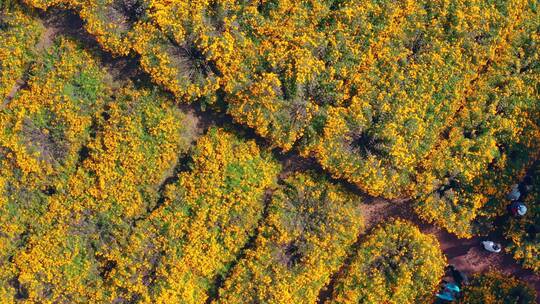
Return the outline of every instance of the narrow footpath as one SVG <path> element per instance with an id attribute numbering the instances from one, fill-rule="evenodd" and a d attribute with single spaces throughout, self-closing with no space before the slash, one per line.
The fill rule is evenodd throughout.
<path id="1" fill-rule="evenodd" d="M 486 239 L 482 237 L 475 237 L 468 239 L 460 239 L 444 230 L 426 222 L 418 218 L 411 208 L 409 202 L 391 202 L 380 199 L 376 199 L 363 207 L 367 231 L 378 224 L 397 217 L 408 220 L 416 224 L 423 233 L 434 235 L 440 243 L 441 249 L 448 259 L 448 264 L 453 264 L 461 271 L 465 272 L 469 276 L 474 273 L 483 272 L 493 269 L 516 277 L 528 283 L 537 290 L 537 303 L 540 303 L 540 276 L 536 275 L 532 270 L 522 268 L 513 258 L 511 254 L 505 253 L 491 253 L 483 249 L 481 242 Z"/>
<path id="2" fill-rule="evenodd" d="M 367 232 L 377 225 L 398 217 L 413 222 L 425 233 L 433 235 L 437 238 L 449 264 L 453 264 L 460 270 L 470 275 L 474 273 L 483 272 L 493 269 L 514 276 L 527 282 L 536 289 L 538 295 L 536 303 L 540 303 L 540 277 L 530 270 L 523 269 L 510 255 L 505 253 L 495 254 L 485 251 L 481 246 L 482 237 L 476 237 L 468 239 L 459 239 L 446 231 L 422 220 L 413 212 L 410 202 L 404 201 L 390 201 L 379 198 L 368 197 L 356 188 L 355 192 L 365 197 L 366 201 L 362 208 Z M 42 17 L 47 28 L 37 46 L 38 51 L 46 50 L 52 43 L 56 35 L 61 34 L 71 36 L 89 45 L 96 45 L 91 36 L 82 29 L 82 21 L 71 13 L 63 14 L 53 10 L 52 12 L 44 13 Z M 192 134 L 191 138 L 196 138 L 212 125 L 222 126 L 227 125 L 236 126 L 245 131 L 251 131 L 235 124 L 229 116 L 202 111 L 193 105 L 180 105 L 180 107 L 189 117 Z M 279 177 L 283 178 L 295 171 L 315 170 L 322 171 L 320 167 L 314 160 L 301 157 L 295 152 L 288 152 L 279 157 L 284 169 Z M 110 58 L 104 58 L 103 63 L 110 69 L 112 74 L 120 78 L 127 76 L 137 78 L 139 69 L 137 64 L 126 58 Z M 1 111 L 16 94 L 26 83 L 25 79 L 20 79 L 0 106 Z M 247 136 L 251 137 L 264 145 L 265 140 L 252 133 Z"/>

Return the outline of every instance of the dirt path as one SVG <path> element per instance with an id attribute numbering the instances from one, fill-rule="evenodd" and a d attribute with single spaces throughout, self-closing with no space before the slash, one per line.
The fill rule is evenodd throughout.
<path id="1" fill-rule="evenodd" d="M 451 264 L 468 275 L 485 272 L 491 269 L 514 276 L 530 284 L 537 292 L 537 303 L 540 303 L 540 277 L 531 270 L 522 268 L 511 255 L 506 253 L 496 254 L 490 253 L 483 249 L 481 242 L 486 239 L 482 237 L 475 237 L 468 239 L 460 239 L 444 230 L 426 222 L 420 219 L 412 209 L 410 201 L 404 199 L 391 201 L 366 195 L 353 185 L 341 180 L 334 180 L 344 185 L 352 191 L 361 196 L 365 202 L 362 207 L 366 229 L 365 235 L 378 224 L 387 222 L 394 218 L 401 218 L 409 221 L 417 225 L 423 233 L 434 235 L 438 239 L 441 249 Z M 314 170 L 324 174 L 325 172 L 315 160 L 303 158 L 293 151 L 282 155 L 277 155 L 284 167 L 280 177 L 284 178 L 295 171 Z M 323 299 L 320 303 L 332 295 L 333 281 L 321 291 L 319 298 Z M 506 241 L 500 238 L 493 238 L 504 245 Z M 335 274 L 337 276 L 346 269 L 346 265 Z M 358 241 L 360 242 L 364 236 L 360 236 Z"/>
<path id="2" fill-rule="evenodd" d="M 536 303 L 540 303 L 540 276 L 536 275 L 530 270 L 523 269 L 513 258 L 510 254 L 495 254 L 487 252 L 481 246 L 481 241 L 486 239 L 481 237 L 476 237 L 469 239 L 460 239 L 444 230 L 423 221 L 413 212 L 408 202 L 392 202 L 376 199 L 365 206 L 364 213 L 367 229 L 369 230 L 379 223 L 387 222 L 391 218 L 399 217 L 410 221 L 416 224 L 422 232 L 434 235 L 438 240 L 442 250 L 446 256 L 449 264 L 453 264 L 460 270 L 470 275 L 474 273 L 483 272 L 492 269 L 517 277 L 527 282 L 536 289 L 538 294 Z"/>
<path id="3" fill-rule="evenodd" d="M 22 80 L 23 79 L 18 79 L 15 84 L 11 89 L 3 101 L 1 105 L 0 103 L 0 110 L 3 110 L 11 101 L 15 96 L 18 91 L 20 90 L 24 83 Z"/>
<path id="4" fill-rule="evenodd" d="M 481 248 L 482 238 L 460 239 L 439 228 L 420 220 L 410 207 L 410 203 L 405 201 L 391 201 L 365 196 L 356 189 L 357 194 L 363 195 L 367 202 L 363 207 L 367 230 L 371 229 L 378 224 L 386 222 L 393 217 L 399 217 L 410 221 L 418 225 L 423 232 L 434 235 L 439 241 L 442 250 L 448 258 L 448 263 L 469 274 L 486 271 L 492 268 L 505 273 L 513 275 L 532 284 L 540 295 L 540 278 L 531 271 L 522 269 L 509 254 L 491 254 Z M 46 31 L 36 47 L 41 51 L 50 46 L 55 36 L 59 33 L 74 37 L 85 44 L 96 47 L 97 43 L 84 30 L 82 26 L 82 20 L 73 14 L 52 11 L 44 14 Z M 179 105 L 188 118 L 190 138 L 195 139 L 205 132 L 211 126 L 235 126 L 248 137 L 261 142 L 266 141 L 255 135 L 253 131 L 235 124 L 229 116 L 221 114 L 217 114 L 213 111 L 202 111 L 194 105 Z M 136 58 L 115 58 L 103 52 L 102 64 L 109 69 L 113 78 L 118 81 L 125 77 L 132 79 L 147 77 L 141 73 Z M 315 160 L 300 157 L 295 151 L 283 154 L 277 153 L 280 161 L 284 167 L 279 178 L 284 178 L 295 171 L 315 170 L 323 171 Z M 27 82 L 21 81 L 12 89 L 7 99 L 13 98 L 17 92 Z M 0 104 L 0 109 L 4 106 Z M 536 299 L 539 304 L 540 299 Z M 336 181 L 341 183 L 345 181 Z"/>

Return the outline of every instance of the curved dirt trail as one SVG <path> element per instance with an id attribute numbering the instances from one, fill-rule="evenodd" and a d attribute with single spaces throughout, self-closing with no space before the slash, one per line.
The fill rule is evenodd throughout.
<path id="1" fill-rule="evenodd" d="M 537 301 L 535 302 L 540 303 L 540 276 L 536 275 L 532 270 L 522 268 L 513 258 L 510 254 L 504 253 L 495 254 L 487 252 L 481 245 L 485 237 L 475 237 L 468 239 L 460 239 L 444 230 L 426 222 L 418 218 L 411 208 L 409 202 L 392 202 L 380 199 L 375 199 L 371 203 L 365 204 L 363 209 L 366 225 L 368 231 L 378 224 L 386 222 L 393 218 L 400 218 L 408 220 L 416 224 L 422 232 L 433 235 L 438 239 L 441 249 L 448 259 L 448 264 L 452 264 L 469 276 L 474 273 L 483 272 L 493 269 L 506 274 L 512 275 L 528 283 L 537 290 Z"/>
<path id="2" fill-rule="evenodd" d="M 484 250 L 481 243 L 487 237 L 479 236 L 468 239 L 460 239 L 445 230 L 427 222 L 419 218 L 412 208 L 410 201 L 404 200 L 387 200 L 367 195 L 353 185 L 341 180 L 334 181 L 344 185 L 352 191 L 363 198 L 362 208 L 365 224 L 365 232 L 360 235 L 356 245 L 360 244 L 362 240 L 376 225 L 388 222 L 393 218 L 401 218 L 416 224 L 422 232 L 436 237 L 439 242 L 441 249 L 447 258 L 448 263 L 470 276 L 475 273 L 481 273 L 493 269 L 520 279 L 530 284 L 537 292 L 536 302 L 540 304 L 540 277 L 531 270 L 522 268 L 511 254 L 505 253 L 494 254 Z M 300 156 L 294 152 L 289 152 L 284 155 L 279 153 L 283 167 L 281 178 L 284 178 L 292 172 L 296 171 L 315 170 L 325 174 L 315 160 Z M 335 278 L 343 274 L 347 267 L 347 260 L 338 272 L 334 274 L 330 284 L 320 291 L 319 303 L 324 303 L 331 295 Z M 506 240 L 494 236 L 493 239 L 505 245 Z"/>
<path id="3" fill-rule="evenodd" d="M 348 185 L 352 190 L 366 199 L 366 203 L 362 205 L 367 232 L 380 223 L 388 222 L 392 218 L 399 217 L 413 222 L 420 228 L 422 232 L 434 235 L 438 240 L 442 250 L 448 259 L 448 263 L 452 264 L 469 275 L 478 272 L 483 272 L 493 268 L 504 273 L 510 274 L 531 284 L 536 290 L 539 295 L 536 302 L 540 304 L 540 278 L 531 271 L 523 269 L 509 254 L 492 254 L 484 250 L 481 246 L 482 237 L 476 237 L 469 239 L 459 239 L 444 230 L 421 220 L 412 210 L 409 202 L 403 201 L 391 201 L 370 197 L 364 194 L 355 187 Z M 55 16 L 56 11 L 41 17 L 45 20 L 46 30 L 36 47 L 41 51 L 49 47 L 57 34 L 66 34 L 70 36 L 74 36 L 88 45 L 95 45 L 91 38 L 84 30 L 80 19 L 72 15 L 65 15 Z M 202 112 L 192 105 L 180 105 L 181 109 L 191 117 L 193 124 L 197 126 L 193 130 L 195 138 L 211 125 L 230 125 L 237 126 L 229 116 L 206 112 Z M 296 152 L 289 152 L 284 154 L 278 153 L 278 157 L 284 167 L 280 177 L 284 178 L 292 172 L 297 171 L 313 170 L 324 172 L 315 160 L 299 156 Z M 124 69 L 120 67 L 124 63 L 121 58 L 104 60 L 103 64 L 109 67 L 112 71 L 113 76 L 124 77 L 128 75 L 135 77 L 140 76 L 133 71 L 138 70 L 137 63 L 126 59 Z M 7 99 L 0 104 L 0 111 L 13 98 L 19 89 L 24 86 L 25 82 L 22 78 L 9 94 Z M 251 132 L 251 137 L 262 142 L 266 141 Z M 346 184 L 345 180 L 336 181 Z M 328 296 L 327 291 L 321 292 Z M 241 126 L 241 130 L 247 130 Z M 360 235 L 360 241 L 364 237 Z M 332 286 L 326 286 L 331 290 Z"/>

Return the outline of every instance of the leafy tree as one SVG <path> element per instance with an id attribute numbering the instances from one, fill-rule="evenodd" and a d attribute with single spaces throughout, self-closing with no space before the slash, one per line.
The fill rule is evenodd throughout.
<path id="1" fill-rule="evenodd" d="M 57 40 L 44 54 L 37 58 L 30 72 L 28 83 L 0 114 L 3 127 L 0 136 L 1 163 L 3 168 L 0 179 L 1 199 L 0 217 L 2 253 L 0 257 L 2 265 L 2 298 L 74 302 L 103 301 L 109 296 L 103 290 L 102 273 L 110 262 L 102 257 L 113 248 L 119 247 L 128 234 L 133 220 L 145 213 L 158 199 L 158 188 L 166 172 L 172 169 L 181 151 L 186 151 L 190 138 L 181 138 L 183 116 L 159 91 L 137 90 L 128 84 L 116 86 L 114 94 L 105 70 L 90 53 L 82 50 L 76 43 L 63 38 Z"/>
<path id="2" fill-rule="evenodd" d="M 32 62 L 36 53 L 36 46 L 44 30 L 42 24 L 35 18 L 24 13 L 18 5 L 14 5 L 9 2 L 0 2 L 0 101 L 0 109 L 6 106 L 8 95 L 13 94 L 17 85 L 21 85 Z"/>
<path id="3" fill-rule="evenodd" d="M 418 228 L 407 222 L 401 220 L 397 220 L 391 223 L 378 227 L 361 243 L 345 273 L 337 280 L 333 296 L 329 303 L 418 303 L 428 301 L 439 284 L 444 272 L 446 262 L 436 240 L 433 236 L 422 234 Z"/>
<path id="4" fill-rule="evenodd" d="M 241 261 L 232 270 L 230 277 L 225 280 L 224 287 L 220 290 L 218 303 L 311 303 L 316 301 L 320 291 L 330 280 L 330 276 L 337 271 L 344 261 L 351 246 L 355 241 L 363 226 L 360 208 L 360 198 L 320 176 L 313 174 L 297 173 L 287 178 L 282 186 L 274 192 L 268 210 L 268 216 L 260 228 L 253 248 L 247 251 Z"/>
<path id="5" fill-rule="evenodd" d="M 211 129 L 205 136 L 199 139 L 191 155 L 192 163 L 189 170 L 179 174 L 177 181 L 166 188 L 163 203 L 137 225 L 127 247 L 111 253 L 110 258 L 118 262 L 118 270 L 113 273 L 111 279 L 118 287 L 118 294 L 127 299 L 139 299 L 156 303 L 182 302 L 187 303 L 200 303 L 205 301 L 213 290 L 215 280 L 226 273 L 254 232 L 263 213 L 265 191 L 275 185 L 279 167 L 271 157 L 260 151 L 255 142 L 243 140 L 231 133 L 221 129 Z"/>
<path id="6" fill-rule="evenodd" d="M 535 290 L 526 284 L 526 283 L 504 274 L 496 272 L 489 272 L 485 274 L 478 274 L 472 278 L 469 285 L 465 286 L 462 292 L 463 296 L 458 303 L 477 304 L 483 303 L 504 304 L 510 303 L 531 304 L 536 303 L 536 294 Z"/>
<path id="7" fill-rule="evenodd" d="M 468 237 L 480 230 L 495 217 L 505 213 L 506 195 L 527 169 L 537 156 L 540 143 L 538 135 L 540 130 L 538 95 L 538 66 L 531 64 L 538 55 L 536 46 L 538 42 L 537 27 L 534 21 L 539 12 L 530 7 L 522 11 L 505 39 L 499 42 L 497 59 L 490 62 L 488 69 L 475 81 L 476 89 L 468 96 L 468 106 L 463 108 L 454 119 L 454 125 L 448 131 L 445 138 L 426 162 L 426 170 L 419 178 L 426 188 L 419 187 L 419 193 L 417 210 L 422 218 L 434 222 L 459 236 Z"/>
<path id="8" fill-rule="evenodd" d="M 0 276 L 1 283 L 0 298 L 27 297 L 36 296 L 28 285 L 17 279 L 20 273 L 14 258 L 24 250 L 31 238 L 38 235 L 52 223 L 44 219 L 51 207 L 51 198 L 69 189 L 69 176 L 75 172 L 81 148 L 90 137 L 92 120 L 92 115 L 102 104 L 101 100 L 108 92 L 103 83 L 104 74 L 86 52 L 80 51 L 74 43 L 64 40 L 60 40 L 34 63 L 30 70 L 26 88 L 21 89 L 5 108 L 0 110 L 0 122 L 2 126 L 0 133 L 0 162 L 2 169 L 0 173 L 0 224 L 2 232 L 0 236 L 0 262 L 3 266 Z M 23 30 L 31 31 L 34 27 L 29 27 Z M 76 97 L 69 93 L 77 93 Z"/>
<path id="9" fill-rule="evenodd" d="M 532 179 L 527 184 L 530 188 L 527 194 L 523 193 L 525 196 L 524 201 L 527 205 L 528 209 L 526 216 L 522 218 L 510 218 L 505 228 L 505 237 L 511 241 L 510 249 L 517 260 L 521 261 L 524 267 L 531 269 L 540 274 L 540 207 L 538 203 L 540 200 L 540 164 L 537 162 L 531 170 L 529 177 Z"/>

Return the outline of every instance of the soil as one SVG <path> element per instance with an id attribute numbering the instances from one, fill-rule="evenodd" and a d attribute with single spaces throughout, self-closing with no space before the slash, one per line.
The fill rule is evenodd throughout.
<path id="1" fill-rule="evenodd" d="M 343 184 L 364 198 L 365 203 L 362 207 L 367 233 L 377 225 L 398 217 L 408 220 L 418 225 L 422 232 L 433 235 L 438 239 L 442 250 L 448 259 L 448 264 L 452 264 L 461 271 L 469 275 L 494 269 L 521 279 L 534 286 L 538 294 L 537 303 L 540 303 L 540 277 L 529 270 L 524 269 L 507 253 L 490 253 L 481 248 L 481 242 L 486 238 L 478 237 L 467 239 L 460 239 L 441 229 L 420 219 L 413 211 L 410 203 L 406 200 L 396 200 L 390 201 L 365 195 L 354 186 L 342 180 L 334 181 Z M 228 127 L 243 133 L 246 137 L 254 139 L 264 146 L 271 146 L 263 139 L 255 135 L 253 131 L 233 123 L 230 116 L 222 114 L 217 114 L 213 111 L 201 111 L 199 106 L 183 104 L 178 107 L 187 115 L 190 126 L 190 136 L 193 141 L 202 134 L 210 127 L 214 125 Z M 49 12 L 44 16 L 46 30 L 38 45 L 38 49 L 43 50 L 51 45 L 55 35 L 60 33 L 77 38 L 81 42 L 96 48 L 96 41 L 82 30 L 82 21 L 74 14 L 54 12 Z M 103 63 L 110 71 L 115 81 L 121 81 L 127 75 L 131 80 L 148 77 L 140 72 L 137 59 L 128 57 L 118 58 L 105 54 L 102 59 Z M 283 153 L 274 151 L 283 166 L 283 170 L 280 175 L 281 180 L 296 171 L 314 170 L 318 172 L 323 172 L 318 163 L 312 159 L 302 157 L 294 152 Z M 19 80 L 1 106 L 0 111 L 13 98 L 18 90 L 24 86 L 25 80 Z M 332 289 L 332 283 L 321 292 L 321 298 L 328 297 Z M 357 243 L 361 242 L 361 235 Z M 495 240 L 505 244 L 502 240 Z"/>
<path id="2" fill-rule="evenodd" d="M 467 239 L 460 239 L 444 230 L 426 222 L 420 219 L 412 210 L 409 202 L 392 202 L 380 199 L 376 199 L 363 208 L 366 225 L 368 231 L 380 223 L 388 222 L 392 218 L 400 218 L 408 220 L 416 224 L 423 233 L 434 235 L 438 240 L 442 250 L 448 260 L 448 264 L 454 265 L 455 267 L 469 276 L 474 273 L 481 273 L 493 269 L 509 275 L 514 276 L 528 283 L 537 290 L 537 303 L 540 303 L 540 276 L 536 275 L 533 271 L 522 268 L 513 258 L 510 254 L 504 253 L 491 253 L 483 249 L 481 242 L 487 239 L 480 236 Z M 491 238 L 500 243 L 505 244 L 504 240 Z"/>

